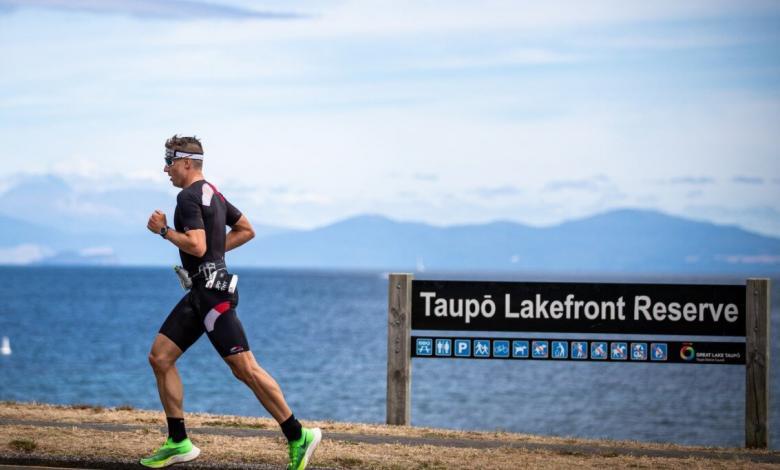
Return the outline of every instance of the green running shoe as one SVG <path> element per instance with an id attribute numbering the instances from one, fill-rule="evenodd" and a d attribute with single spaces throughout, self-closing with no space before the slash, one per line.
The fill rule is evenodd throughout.
<path id="1" fill-rule="evenodd" d="M 159 468 L 164 467 L 178 463 L 190 461 L 198 457 L 200 453 L 200 449 L 194 446 L 188 437 L 179 443 L 175 443 L 169 436 L 166 442 L 152 456 L 140 460 L 141 464 L 147 467 L 154 468 Z"/>
<path id="2" fill-rule="evenodd" d="M 301 470 L 305 469 L 318 444 L 320 443 L 322 436 L 321 430 L 317 428 L 312 429 L 302 428 L 302 435 L 300 439 L 296 441 L 288 443 L 289 458 L 290 462 L 287 467 L 288 470 Z"/>

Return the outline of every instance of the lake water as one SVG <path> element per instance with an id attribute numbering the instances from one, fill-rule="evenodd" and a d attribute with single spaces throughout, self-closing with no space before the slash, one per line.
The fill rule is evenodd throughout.
<path id="1" fill-rule="evenodd" d="M 745 366 L 446 360 L 413 360 L 412 399 L 412 424 L 456 429 L 501 430 L 547 435 L 637 440 L 723 446 L 744 446 Z M 108 406 L 128 404 L 138 408 L 161 409 L 147 355 L 157 329 L 182 294 L 172 270 L 157 268 L 57 268 L 1 267 L 0 272 L 0 336 L 10 337 L 13 354 L 0 357 L 0 400 L 34 401 L 65 404 L 84 403 Z M 279 381 L 295 414 L 301 418 L 383 423 L 385 419 L 387 283 L 381 272 L 320 272 L 236 269 L 241 278 L 239 314 L 256 358 Z M 180 359 L 179 368 L 185 387 L 185 410 L 268 417 L 247 387 L 237 381 L 204 336 Z M 740 280 L 656 277 L 554 276 L 464 274 L 424 275 L 419 278 L 608 282 L 736 282 Z M 771 371 L 771 447 L 778 449 L 780 376 L 775 366 Z M 772 331 L 779 331 L 778 282 L 773 281 Z M 775 359 L 780 351 L 775 334 L 771 352 Z"/>

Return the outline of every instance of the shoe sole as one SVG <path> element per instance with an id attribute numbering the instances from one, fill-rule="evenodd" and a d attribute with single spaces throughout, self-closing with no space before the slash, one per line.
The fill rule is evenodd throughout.
<path id="1" fill-rule="evenodd" d="M 167 462 L 165 466 L 174 465 L 172 464 L 187 462 L 193 460 L 198 457 L 200 453 L 200 449 L 194 446 L 193 446 L 192 450 L 184 454 L 174 456 Z"/>
<path id="2" fill-rule="evenodd" d="M 302 461 L 303 465 L 298 467 L 300 469 L 305 469 L 308 464 L 309 460 L 313 454 L 316 448 L 320 442 L 322 437 L 322 431 L 318 428 L 313 428 L 312 433 L 314 434 L 314 438 L 308 448 L 306 452 Z"/>
<path id="3" fill-rule="evenodd" d="M 187 462 L 193 460 L 198 457 L 200 453 L 200 449 L 194 446 L 188 453 L 177 455 L 171 457 L 167 460 L 158 465 L 152 465 L 141 463 L 141 465 L 151 468 L 161 468 L 173 465 L 178 463 L 182 463 Z"/>

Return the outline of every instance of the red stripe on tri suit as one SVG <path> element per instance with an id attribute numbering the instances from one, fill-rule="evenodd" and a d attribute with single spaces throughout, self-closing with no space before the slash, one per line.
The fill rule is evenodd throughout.
<path id="1" fill-rule="evenodd" d="M 215 324 L 220 315 L 227 311 L 230 307 L 230 302 L 226 301 L 218 304 L 211 309 L 207 314 L 204 319 L 204 324 L 207 332 L 211 332 L 214 330 Z"/>
<path id="2" fill-rule="evenodd" d="M 212 308 L 221 314 L 228 310 L 230 307 L 230 302 L 226 301 L 219 304 Z"/>

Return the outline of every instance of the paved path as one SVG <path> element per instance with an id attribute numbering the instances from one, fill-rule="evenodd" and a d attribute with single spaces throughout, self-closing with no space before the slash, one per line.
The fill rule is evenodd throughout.
<path id="1" fill-rule="evenodd" d="M 669 458 L 699 458 L 723 460 L 740 460 L 761 463 L 780 463 L 780 452 L 745 451 L 737 452 L 727 449 L 700 450 L 696 449 L 653 449 L 625 446 L 606 446 L 575 444 L 558 444 L 534 443 L 426 437 L 404 437 L 328 432 L 323 438 L 354 443 L 383 444 L 395 444 L 413 446 L 429 445 L 434 446 L 470 448 L 497 448 L 504 447 L 553 452 L 568 455 L 599 456 L 639 456 Z M 150 428 L 149 426 L 102 423 L 70 423 L 43 421 L 0 419 L 0 426 L 19 425 L 45 427 L 52 427 L 92 429 L 111 432 L 124 432 Z M 32 459 L 28 464 L 35 465 L 58 465 L 71 468 L 79 466 L 86 468 L 140 468 L 135 460 L 121 461 L 89 461 L 54 459 L 50 461 Z M 243 437 L 279 437 L 279 431 L 243 428 L 207 427 L 188 428 L 188 432 L 194 435 L 201 434 Z M 247 465 L 227 467 L 223 465 L 219 468 L 234 469 L 269 469 L 277 467 L 263 465 Z M 9 461 L 6 456 L 0 455 L 0 464 L 18 464 L 23 462 L 17 460 Z M 193 462 L 185 465 L 189 468 L 218 468 L 205 464 L 197 464 Z M 25 455 L 18 454 L 13 457 L 17 459 Z M 160 428 L 162 433 L 166 432 L 165 428 Z"/>

